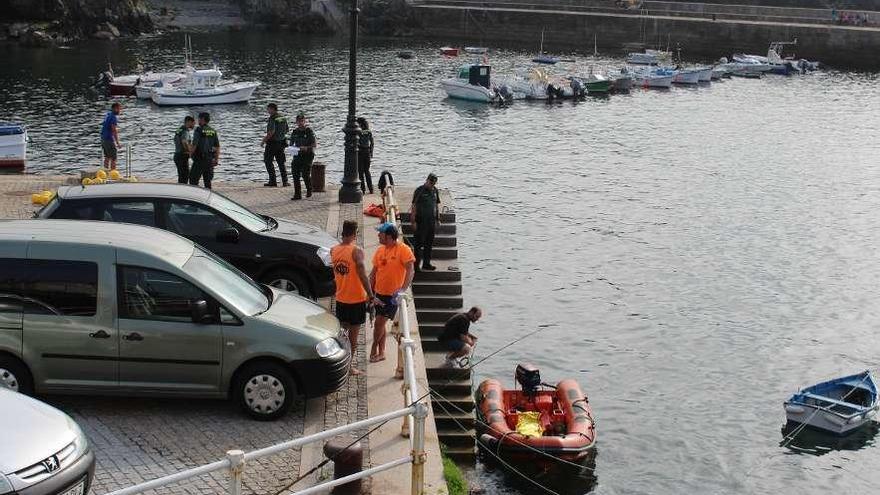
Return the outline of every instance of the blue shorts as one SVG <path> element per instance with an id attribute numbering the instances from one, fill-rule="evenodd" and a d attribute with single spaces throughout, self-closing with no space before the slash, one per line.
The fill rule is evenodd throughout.
<path id="1" fill-rule="evenodd" d="M 464 348 L 466 344 L 465 342 L 459 339 L 445 340 L 445 345 L 448 351 L 457 352 Z"/>

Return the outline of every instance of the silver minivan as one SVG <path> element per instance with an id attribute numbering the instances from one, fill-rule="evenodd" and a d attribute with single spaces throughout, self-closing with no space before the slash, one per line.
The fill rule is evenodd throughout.
<path id="1" fill-rule="evenodd" d="M 18 220 L 0 222 L 0 384 L 25 393 L 58 393 L 206 397 L 229 397 L 239 402 L 246 412 L 257 419 L 272 420 L 286 413 L 296 395 L 315 397 L 335 391 L 347 380 L 350 358 L 348 341 L 335 317 L 310 300 L 255 282 L 218 257 L 179 235 L 150 227 L 94 221 Z"/>

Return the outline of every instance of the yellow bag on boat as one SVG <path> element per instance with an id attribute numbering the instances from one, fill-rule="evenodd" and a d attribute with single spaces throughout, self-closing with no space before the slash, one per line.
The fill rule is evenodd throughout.
<path id="1" fill-rule="evenodd" d="M 528 437 L 541 437 L 544 431 L 540 421 L 540 412 L 530 411 L 532 412 L 522 412 L 517 414 L 517 420 L 516 431 L 522 435 Z"/>

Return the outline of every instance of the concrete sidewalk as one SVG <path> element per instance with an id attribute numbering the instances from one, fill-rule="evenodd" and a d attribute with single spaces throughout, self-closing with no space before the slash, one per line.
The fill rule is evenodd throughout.
<path id="1" fill-rule="evenodd" d="M 365 328 L 361 333 L 355 358 L 358 368 L 368 373 L 350 379 L 342 389 L 325 397 L 297 403 L 291 414 L 275 422 L 255 422 L 242 415 L 232 403 L 225 401 L 194 401 L 81 397 L 42 397 L 72 415 L 91 439 L 97 455 L 97 468 L 93 493 L 104 493 L 220 459 L 230 449 L 252 450 L 402 408 L 401 380 L 394 380 L 394 339 L 389 338 L 389 359 L 379 364 L 367 364 L 365 350 L 372 342 L 372 328 Z M 359 241 L 370 260 L 377 244 L 376 219 L 362 216 L 362 204 L 340 205 L 337 201 L 337 189 L 332 189 L 301 201 L 291 201 L 292 188 L 266 188 L 254 182 L 216 182 L 215 190 L 256 211 L 317 226 L 337 237 L 344 219 L 358 220 L 362 227 Z M 244 481 L 245 493 L 273 495 L 278 492 L 304 488 L 332 477 L 332 462 L 295 485 L 295 480 L 323 461 L 322 442 L 247 465 Z M 0 175 L 0 218 L 30 218 L 40 207 L 31 204 L 30 194 L 46 189 L 53 190 L 70 178 L 65 176 Z M 364 469 L 410 454 L 409 440 L 400 436 L 401 420 L 384 425 L 364 440 Z M 427 423 L 426 494 L 446 494 L 433 414 Z M 401 466 L 365 481 L 363 493 L 410 494 L 410 466 Z M 187 483 L 172 485 L 158 493 L 216 494 L 225 491 L 227 474 L 220 472 Z M 428 389 L 421 349 L 416 354 L 416 366 L 421 394 Z M 416 342 L 418 329 L 413 310 L 410 322 Z M 367 196 L 363 203 L 382 202 L 377 196 Z M 333 307 L 330 299 L 321 302 L 328 308 Z"/>

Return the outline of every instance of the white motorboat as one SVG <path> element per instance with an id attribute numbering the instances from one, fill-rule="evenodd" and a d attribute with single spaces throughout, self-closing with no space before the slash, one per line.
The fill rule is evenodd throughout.
<path id="1" fill-rule="evenodd" d="M 672 85 L 674 77 L 674 71 L 662 69 L 644 69 L 642 70 L 637 70 L 632 72 L 635 84 L 642 87 L 649 88 L 670 88 Z"/>
<path id="2" fill-rule="evenodd" d="M 180 80 L 185 76 L 181 73 L 177 72 L 158 73 L 156 72 L 148 72 L 141 74 L 135 74 L 119 76 L 112 76 L 112 72 L 110 72 L 111 76 L 109 83 L 111 96 L 129 96 L 139 94 L 136 89 L 140 86 L 155 86 L 162 82 L 175 82 Z M 148 92 L 143 98 L 149 98 Z"/>
<path id="3" fill-rule="evenodd" d="M 701 67 L 697 69 L 699 72 L 699 82 L 711 82 L 713 69 L 712 67 Z"/>
<path id="4" fill-rule="evenodd" d="M 719 80 L 724 77 L 728 77 L 729 75 L 728 71 L 724 69 L 719 66 L 716 66 L 711 69 L 711 78 L 714 82 L 714 80 Z"/>
<path id="5" fill-rule="evenodd" d="M 499 98 L 498 92 L 491 88 L 491 68 L 487 65 L 468 64 L 461 66 L 458 72 L 457 77 L 443 80 L 439 83 L 450 98 L 488 103 L 492 102 Z"/>
<path id="6" fill-rule="evenodd" d="M 19 170 L 25 168 L 27 144 L 28 139 L 26 127 L 17 123 L 0 122 L 0 170 Z"/>
<path id="7" fill-rule="evenodd" d="M 680 69 L 674 71 L 673 83 L 680 84 L 688 84 L 690 85 L 699 83 L 701 71 L 696 69 Z"/>
<path id="8" fill-rule="evenodd" d="M 151 100 L 158 105 L 200 105 L 238 103 L 248 101 L 260 83 L 254 82 L 221 83 L 222 73 L 218 68 L 196 70 L 188 65 L 185 79 L 176 85 L 169 85 L 161 84 L 151 90 Z"/>
<path id="9" fill-rule="evenodd" d="M 486 54 L 488 51 L 488 47 L 483 47 L 467 46 L 463 48 L 465 52 L 471 54 Z"/>
<path id="10" fill-rule="evenodd" d="M 514 75 L 503 79 L 503 83 L 518 97 L 535 100 L 545 100 L 551 98 L 558 99 L 572 98 L 576 96 L 578 83 L 572 84 L 572 79 L 555 77 L 548 71 L 540 67 L 534 67 L 529 69 L 520 69 L 514 72 Z"/>

